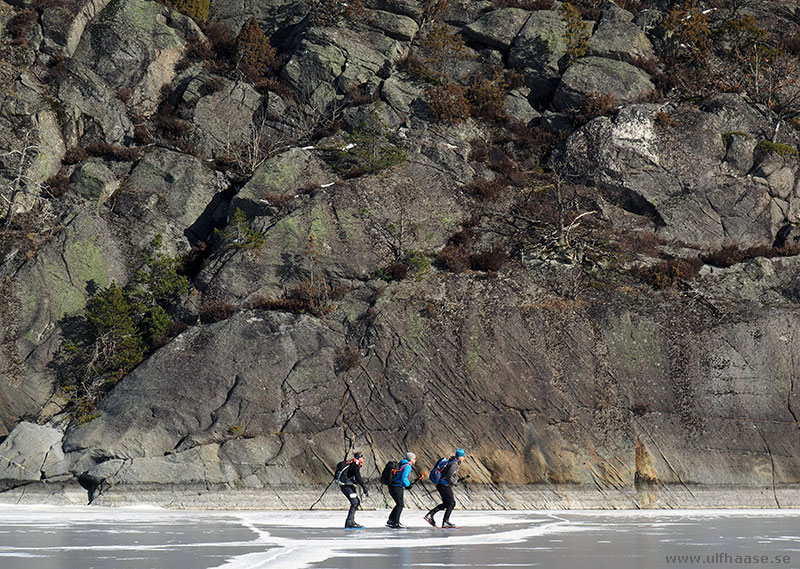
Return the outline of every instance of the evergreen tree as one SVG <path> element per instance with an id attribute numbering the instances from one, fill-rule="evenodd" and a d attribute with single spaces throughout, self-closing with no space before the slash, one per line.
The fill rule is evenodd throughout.
<path id="1" fill-rule="evenodd" d="M 274 64 L 276 55 L 275 51 L 255 18 L 251 18 L 243 26 L 236 40 L 236 55 L 238 67 L 249 81 L 255 82 L 265 77 L 270 67 Z"/>

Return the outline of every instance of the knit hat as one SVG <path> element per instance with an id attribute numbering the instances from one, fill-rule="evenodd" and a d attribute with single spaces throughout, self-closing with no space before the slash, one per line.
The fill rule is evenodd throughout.
<path id="1" fill-rule="evenodd" d="M 456 450 L 455 455 L 457 457 L 464 457 L 466 453 L 465 453 L 464 449 L 460 448 Z"/>
<path id="2" fill-rule="evenodd" d="M 412 460 L 416 458 L 416 455 L 412 452 L 407 452 L 405 456 L 405 459 L 410 462 Z"/>

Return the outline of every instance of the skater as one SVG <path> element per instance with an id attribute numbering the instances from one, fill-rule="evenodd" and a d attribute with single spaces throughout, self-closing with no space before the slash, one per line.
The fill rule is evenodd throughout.
<path id="1" fill-rule="evenodd" d="M 411 452 L 407 452 L 404 459 L 398 465 L 398 469 L 395 473 L 389 486 L 389 493 L 395 502 L 395 506 L 391 512 L 386 525 L 391 528 L 396 529 L 407 527 L 400 523 L 400 516 L 404 507 L 404 489 L 411 488 L 412 484 L 409 477 L 413 466 L 416 461 L 416 455 Z"/>
<path id="2" fill-rule="evenodd" d="M 342 493 L 349 499 L 350 505 L 344 528 L 347 529 L 363 529 L 364 526 L 358 524 L 355 520 L 355 514 L 360 504 L 360 501 L 356 489 L 355 484 L 359 484 L 363 491 L 364 496 L 368 497 L 369 493 L 361 476 L 360 470 L 363 464 L 363 456 L 361 452 L 354 452 L 353 458 L 348 461 L 344 461 L 338 464 L 337 467 L 335 480 L 340 486 Z"/>
<path id="3" fill-rule="evenodd" d="M 436 483 L 436 487 L 441 497 L 442 503 L 438 505 L 427 513 L 424 518 L 431 526 L 436 527 L 436 523 L 434 517 L 437 512 L 444 510 L 445 512 L 441 527 L 446 529 L 449 528 L 455 528 L 456 526 L 450 522 L 450 516 L 456 504 L 453 493 L 453 486 L 460 481 L 457 476 L 457 472 L 460 465 L 465 459 L 465 451 L 460 447 L 451 458 L 444 464 L 437 464 L 437 468 L 441 467 L 440 477 Z M 435 472 L 432 471 L 432 478 Z"/>

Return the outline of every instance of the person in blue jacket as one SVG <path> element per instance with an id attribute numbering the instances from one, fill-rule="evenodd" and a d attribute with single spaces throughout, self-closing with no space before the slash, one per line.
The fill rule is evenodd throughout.
<path id="1" fill-rule="evenodd" d="M 436 486 L 442 500 L 442 503 L 438 505 L 424 516 L 424 520 L 436 528 L 436 523 L 434 517 L 437 512 L 444 510 L 445 512 L 441 527 L 444 528 L 455 528 L 456 526 L 450 522 L 450 516 L 456 504 L 453 493 L 453 486 L 458 483 L 457 471 L 460 465 L 465 459 L 465 451 L 460 447 L 450 459 L 442 470 L 441 478 Z"/>
<path id="2" fill-rule="evenodd" d="M 395 502 L 395 506 L 391 512 L 386 525 L 391 528 L 397 529 L 407 527 L 400 523 L 400 516 L 404 507 L 404 490 L 411 487 L 410 475 L 413 467 L 416 461 L 416 454 L 407 451 L 404 460 L 400 461 L 398 470 L 395 473 L 389 486 L 389 493 Z"/>

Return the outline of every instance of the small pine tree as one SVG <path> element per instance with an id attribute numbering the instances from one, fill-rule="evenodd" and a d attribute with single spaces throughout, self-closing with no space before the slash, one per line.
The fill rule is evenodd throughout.
<path id="1" fill-rule="evenodd" d="M 215 229 L 215 234 L 221 239 L 226 250 L 252 250 L 261 248 L 265 242 L 265 238 L 263 234 L 253 229 L 249 226 L 245 212 L 237 207 L 234 213 L 230 218 L 228 226 L 223 229 Z"/>
<path id="2" fill-rule="evenodd" d="M 255 82 L 265 77 L 269 69 L 275 63 L 276 53 L 255 18 L 251 18 L 243 26 L 236 40 L 235 49 L 238 67 L 249 81 Z"/>
<path id="3" fill-rule="evenodd" d="M 204 22 L 208 19 L 210 6 L 210 0 L 173 0 L 172 5 L 182 13 L 190 17 Z"/>

